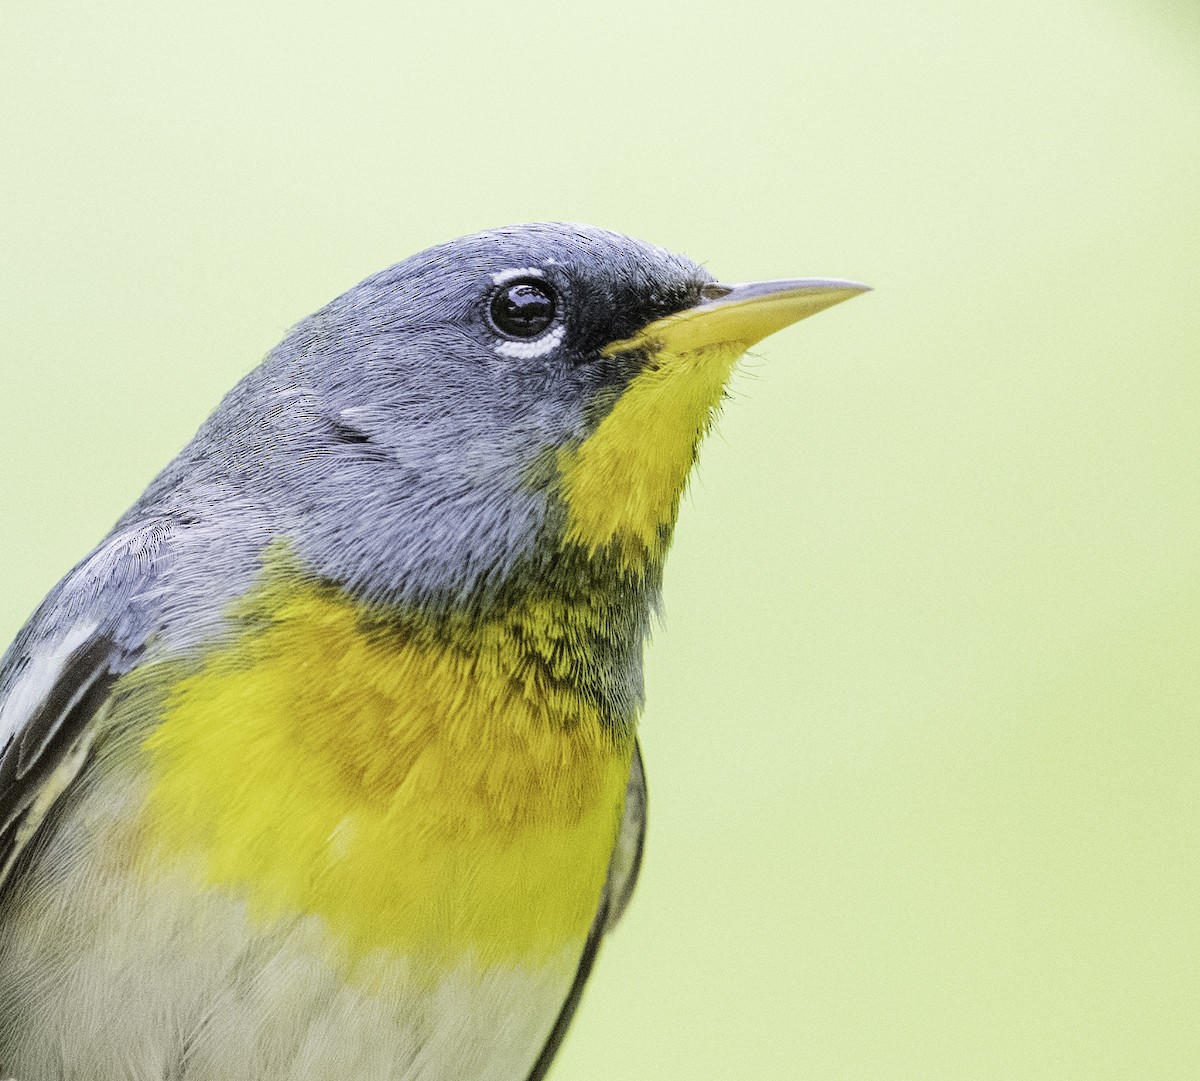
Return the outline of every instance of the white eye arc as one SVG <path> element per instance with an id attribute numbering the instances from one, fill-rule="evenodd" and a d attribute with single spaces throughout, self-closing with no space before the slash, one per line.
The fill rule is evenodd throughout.
<path id="1" fill-rule="evenodd" d="M 565 328 L 561 322 L 538 338 L 530 341 L 502 341 L 494 347 L 496 354 L 519 359 L 531 359 L 548 354 L 562 344 L 565 336 Z"/>
<path id="2" fill-rule="evenodd" d="M 545 273 L 537 268 L 512 268 L 495 273 L 492 277 L 493 284 L 498 287 L 514 280 L 525 278 L 545 278 Z"/>

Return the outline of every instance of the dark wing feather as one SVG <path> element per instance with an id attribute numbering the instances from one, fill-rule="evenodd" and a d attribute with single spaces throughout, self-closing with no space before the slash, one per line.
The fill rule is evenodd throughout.
<path id="1" fill-rule="evenodd" d="M 607 932 L 613 928 L 624 913 L 633 893 L 641 869 L 647 824 L 647 790 L 643 762 L 639 744 L 635 743 L 635 747 L 629 780 L 627 786 L 623 821 L 611 861 L 605 893 L 607 908 L 603 930 Z"/>
<path id="2" fill-rule="evenodd" d="M 61 793 L 86 762 L 86 728 L 106 699 L 117 675 L 112 662 L 116 653 L 113 641 L 103 634 L 85 641 L 67 657 L 54 684 L 0 755 L 0 887 L 5 881 L 20 854 L 43 819 L 51 801 L 38 800 L 52 780 L 55 796 Z"/>
<path id="3" fill-rule="evenodd" d="M 627 788 L 624 813 L 601 901 L 583 950 L 571 988 L 545 1044 L 526 1081 L 543 1081 L 546 1074 L 566 1035 L 595 962 L 603 936 L 619 921 L 631 897 L 642 862 L 647 816 L 647 793 L 640 746 L 636 744 Z"/>
<path id="4" fill-rule="evenodd" d="M 59 678 L 50 692 L 30 717 L 16 740 L 16 756 L 6 755 L 0 766 L 0 812 L 4 809 L 7 793 L 19 782 L 31 782 L 31 777 L 45 761 L 52 746 L 68 737 L 79 721 L 94 712 L 95 705 L 106 697 L 114 675 L 110 662 L 114 649 L 112 639 L 105 635 L 96 635 L 76 648 L 64 662 Z"/>
<path id="5" fill-rule="evenodd" d="M 56 803 L 85 766 L 98 727 L 95 723 L 120 675 L 130 670 L 140 651 L 140 639 L 131 640 L 130 604 L 152 579 L 157 559 L 169 530 L 152 523 L 125 533 L 115 533 L 53 590 L 0 661 L 0 888 L 10 875 L 18 859 Z"/>

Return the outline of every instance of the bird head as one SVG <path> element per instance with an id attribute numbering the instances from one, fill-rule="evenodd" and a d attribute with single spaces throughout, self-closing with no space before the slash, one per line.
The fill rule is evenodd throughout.
<path id="1" fill-rule="evenodd" d="M 261 440 L 278 458 L 265 477 L 287 477 L 283 496 L 305 522 L 300 555 L 324 575 L 376 599 L 445 603 L 493 595 L 531 564 L 540 582 L 555 565 L 598 567 L 629 582 L 655 582 L 660 572 L 687 479 L 738 357 L 764 336 L 864 290 L 863 286 L 841 281 L 793 280 L 726 286 L 685 256 L 611 232 L 570 224 L 536 224 L 484 232 L 431 248 L 367 279 L 296 328 L 265 365 L 253 402 L 263 393 L 290 400 L 264 412 L 296 428 L 296 440 Z"/>

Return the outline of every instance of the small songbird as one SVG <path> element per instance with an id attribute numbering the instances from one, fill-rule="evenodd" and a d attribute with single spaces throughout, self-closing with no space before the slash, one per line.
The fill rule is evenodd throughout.
<path id="1" fill-rule="evenodd" d="M 866 289 L 849 281 L 791 280 L 724 286 L 692 261 L 620 235 L 580 225 L 536 224 L 485 232 L 432 248 L 367 279 L 301 323 L 232 392 L 101 544 L 52 590 L 0 663 L 0 1076 L 27 1081 L 524 1081 L 543 1077 L 565 1033 L 602 940 L 626 906 L 640 862 L 647 794 L 635 732 L 643 701 L 642 654 L 684 485 L 738 357 L 766 335 Z"/>

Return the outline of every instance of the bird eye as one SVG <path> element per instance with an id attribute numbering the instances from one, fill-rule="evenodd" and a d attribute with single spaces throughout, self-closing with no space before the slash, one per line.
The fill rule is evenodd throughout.
<path id="1" fill-rule="evenodd" d="M 555 293 L 546 282 L 525 280 L 505 285 L 492 298 L 489 311 L 491 320 L 496 329 L 510 338 L 530 339 L 538 336 L 550 326 L 555 318 L 557 306 Z"/>

